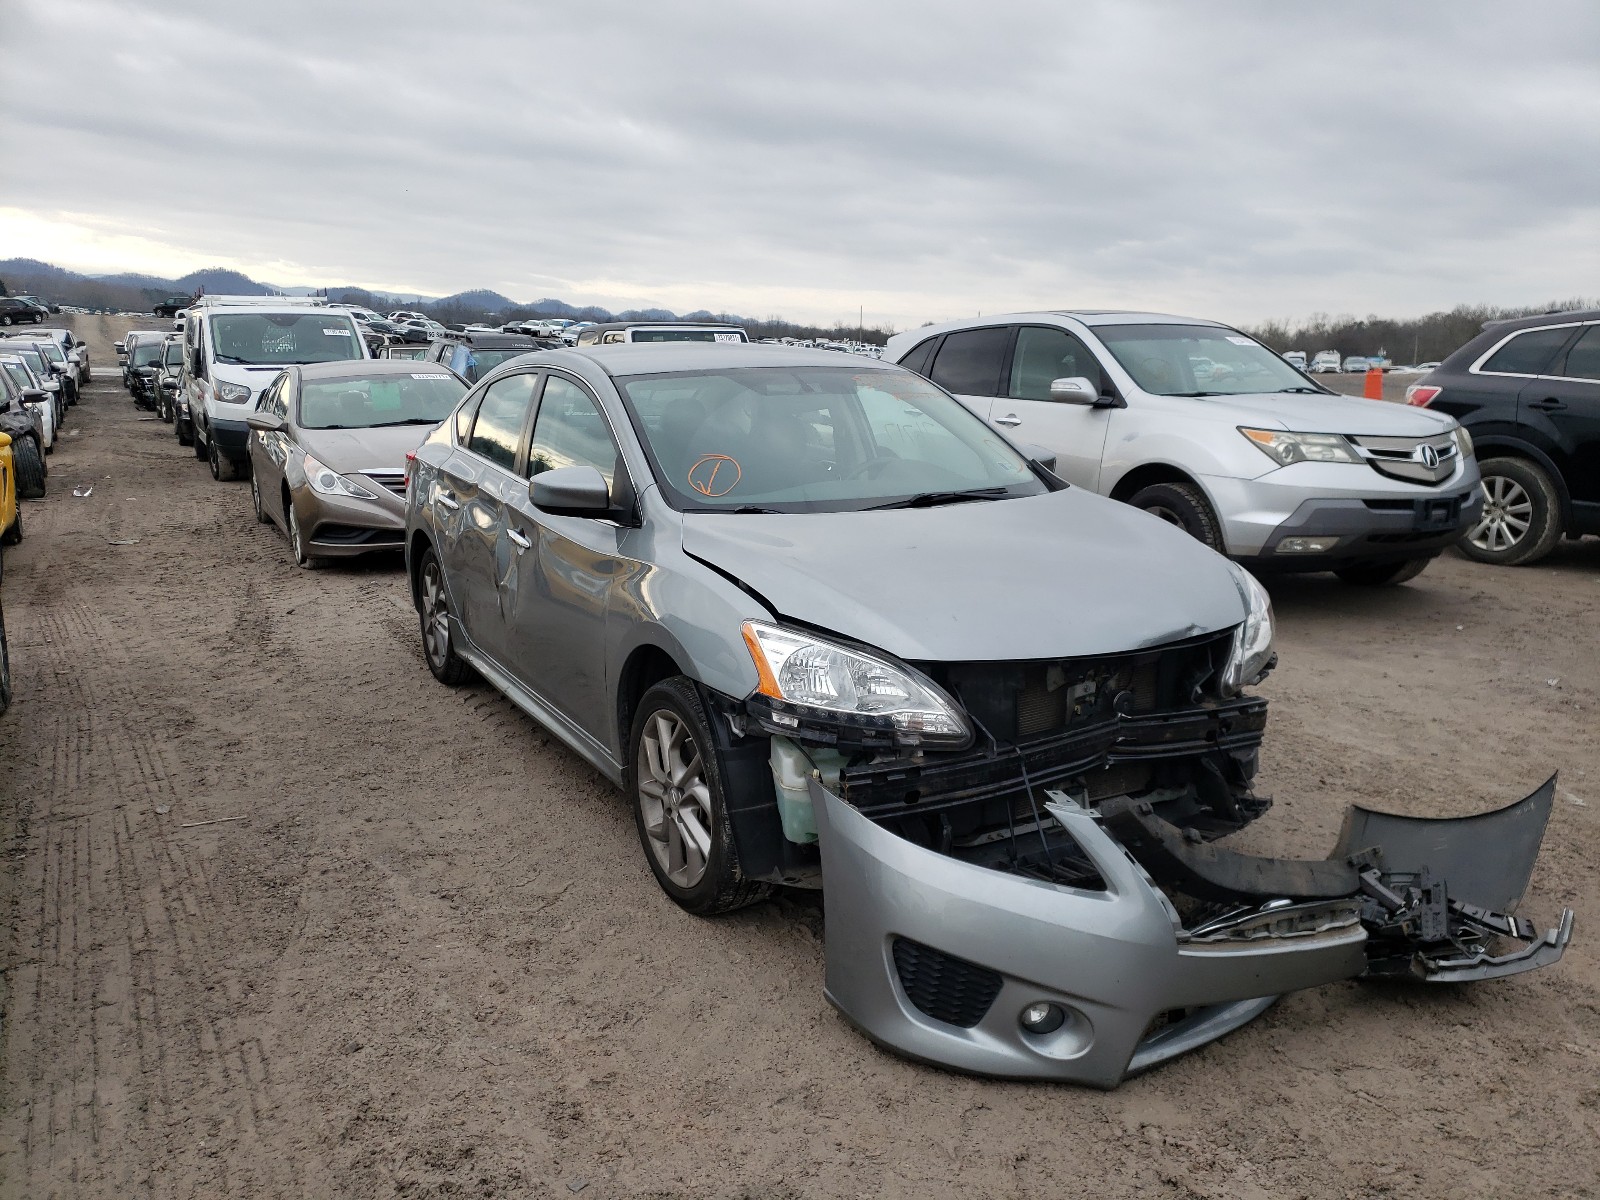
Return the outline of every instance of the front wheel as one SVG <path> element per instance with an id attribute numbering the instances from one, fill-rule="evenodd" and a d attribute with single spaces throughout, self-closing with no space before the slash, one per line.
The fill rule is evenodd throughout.
<path id="1" fill-rule="evenodd" d="M 637 707 L 630 734 L 627 784 L 634 797 L 637 830 L 649 865 L 660 886 L 682 909 L 708 917 L 740 908 L 766 897 L 770 886 L 744 878 L 727 810 L 721 754 L 702 700 L 690 680 L 678 675 L 649 688 Z"/>
<path id="2" fill-rule="evenodd" d="M 266 524 L 270 522 L 270 518 L 264 509 L 260 492 L 259 479 L 256 472 L 252 470 L 250 480 L 251 495 L 254 513 L 258 523 Z"/>
<path id="3" fill-rule="evenodd" d="M 1345 583 L 1360 586 L 1391 586 L 1404 583 L 1418 576 L 1432 560 L 1434 554 L 1396 561 L 1380 562 L 1356 562 L 1334 569 L 1334 574 Z"/>
<path id="4" fill-rule="evenodd" d="M 418 607 L 425 660 L 432 674 L 442 683 L 454 687 L 466 679 L 468 666 L 455 652 L 450 621 L 449 603 L 444 584 L 442 568 L 435 550 L 430 546 L 422 551 L 418 572 Z"/>
<path id="5" fill-rule="evenodd" d="M 308 545 L 290 497 L 286 505 L 287 522 L 289 539 L 292 555 L 297 566 L 307 570 L 313 570 L 320 566 L 322 560 L 310 554 Z"/>
<path id="6" fill-rule="evenodd" d="M 1538 465 L 1524 459 L 1507 457 L 1484 460 L 1479 465 L 1485 506 L 1479 520 L 1458 542 L 1459 549 L 1470 559 L 1500 565 L 1526 565 L 1540 560 L 1554 548 L 1561 535 L 1560 502 L 1554 483 Z"/>
<path id="7" fill-rule="evenodd" d="M 32 436 L 25 436 L 13 443 L 16 484 L 16 494 L 18 498 L 40 498 L 46 495 L 46 468 L 39 444 Z"/>
<path id="8" fill-rule="evenodd" d="M 1157 483 L 1142 489 L 1128 499 L 1129 504 L 1177 526 L 1212 549 L 1225 553 L 1221 526 L 1203 492 L 1191 483 Z"/>
<path id="9" fill-rule="evenodd" d="M 213 478 L 220 482 L 229 482 L 237 479 L 239 474 L 238 467 L 234 460 L 224 453 L 213 438 L 208 441 L 208 455 L 210 470 Z"/>

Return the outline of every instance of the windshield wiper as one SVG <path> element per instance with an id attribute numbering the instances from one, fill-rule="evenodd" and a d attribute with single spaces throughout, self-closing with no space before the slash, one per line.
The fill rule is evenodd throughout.
<path id="1" fill-rule="evenodd" d="M 1299 394 L 1326 394 L 1324 390 L 1316 387 L 1298 386 L 1277 389 L 1280 393 Z"/>
<path id="2" fill-rule="evenodd" d="M 723 512 L 735 514 L 780 514 L 784 511 L 756 505 L 742 505 L 731 508 L 721 508 L 709 507 L 700 511 L 715 512 Z"/>
<path id="3" fill-rule="evenodd" d="M 230 364 L 249 365 L 256 365 L 241 357 L 220 353 L 214 355 L 216 361 Z"/>
<path id="4" fill-rule="evenodd" d="M 864 511 L 929 507 L 966 501 L 993 500 L 1005 497 L 1010 493 L 1007 487 L 989 487 L 956 491 L 933 491 L 920 493 L 904 499 L 867 507 Z"/>
<path id="5" fill-rule="evenodd" d="M 414 417 L 395 421 L 381 422 L 372 424 L 367 428 L 381 428 L 421 424 L 428 425 L 435 425 L 440 423 L 444 418 L 435 419 L 431 418 Z"/>

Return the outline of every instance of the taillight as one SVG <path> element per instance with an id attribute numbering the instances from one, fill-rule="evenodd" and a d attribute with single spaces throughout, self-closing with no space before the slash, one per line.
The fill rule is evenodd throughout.
<path id="1" fill-rule="evenodd" d="M 1406 389 L 1406 401 L 1409 406 L 1427 407 L 1442 391 L 1441 386 L 1431 385 L 1413 384 Z"/>
<path id="2" fill-rule="evenodd" d="M 411 483 L 415 468 L 417 454 L 413 451 L 405 453 L 405 477 L 406 491 L 409 492 L 409 488 Z"/>

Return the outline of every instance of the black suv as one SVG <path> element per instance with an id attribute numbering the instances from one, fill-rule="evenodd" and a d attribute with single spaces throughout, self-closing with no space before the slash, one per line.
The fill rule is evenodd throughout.
<path id="1" fill-rule="evenodd" d="M 0 297 L 0 327 L 26 322 L 39 325 L 47 314 L 47 310 L 17 297 Z"/>
<path id="2" fill-rule="evenodd" d="M 1439 410 L 1456 417 L 1474 439 L 1486 503 L 1481 519 L 1462 538 L 1459 549 L 1477 561 L 1509 565 L 1531 564 L 1548 554 L 1561 538 L 1600 533 L 1600 310 L 1547 314 L 1492 323 L 1406 391 L 1408 403 Z"/>

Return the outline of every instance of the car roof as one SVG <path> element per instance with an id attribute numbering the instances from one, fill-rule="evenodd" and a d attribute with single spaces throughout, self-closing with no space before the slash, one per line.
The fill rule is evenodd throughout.
<path id="1" fill-rule="evenodd" d="M 674 320 L 636 320 L 634 321 L 617 321 L 585 325 L 585 332 L 594 332 L 647 328 L 674 328 L 732 330 L 743 328 L 731 322 L 678 321 Z"/>
<path id="2" fill-rule="evenodd" d="M 302 380 L 316 380 L 368 376 L 405 375 L 418 370 L 417 360 L 353 359 L 295 365 L 293 369 L 298 372 Z"/>
<path id="3" fill-rule="evenodd" d="M 1140 324 L 1200 325 L 1221 328 L 1233 328 L 1213 320 L 1172 314 L 1126 310 L 1098 309 L 1038 309 L 936 323 L 894 335 L 891 340 L 900 346 L 908 343 L 919 344 L 928 338 L 958 330 L 1033 322 L 1051 323 L 1058 318 L 1068 318 L 1089 327 Z"/>
<path id="4" fill-rule="evenodd" d="M 447 342 L 481 348 L 526 348 L 530 350 L 546 348 L 541 345 L 539 340 L 527 335 L 481 332 L 458 332 L 449 337 L 434 339 L 432 343 Z"/>
<path id="5" fill-rule="evenodd" d="M 1482 327 L 1484 331 L 1494 330 L 1502 334 L 1520 329 L 1555 324 L 1577 323 L 1600 320 L 1600 309 L 1587 309 L 1583 310 L 1552 310 L 1544 313 L 1522 317 L 1486 321 Z"/>
<path id="6" fill-rule="evenodd" d="M 671 342 L 667 343 L 628 343 L 586 346 L 541 352 L 539 361 L 556 364 L 581 359 L 594 363 L 611 376 L 756 367 L 848 366 L 865 370 L 902 370 L 896 366 L 865 357 L 841 361 L 841 355 L 836 352 L 752 343 Z"/>

